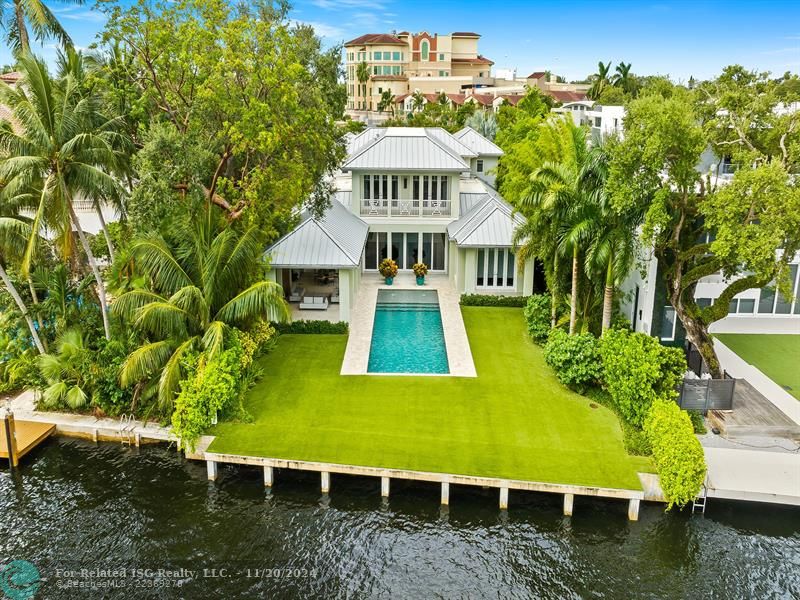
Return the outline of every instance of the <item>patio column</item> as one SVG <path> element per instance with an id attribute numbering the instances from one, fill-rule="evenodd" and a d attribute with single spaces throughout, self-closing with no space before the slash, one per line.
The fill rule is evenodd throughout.
<path id="1" fill-rule="evenodd" d="M 339 320 L 350 323 L 351 291 L 352 284 L 351 279 L 353 274 L 351 269 L 338 269 L 339 287 L 339 309 L 340 313 Z"/>

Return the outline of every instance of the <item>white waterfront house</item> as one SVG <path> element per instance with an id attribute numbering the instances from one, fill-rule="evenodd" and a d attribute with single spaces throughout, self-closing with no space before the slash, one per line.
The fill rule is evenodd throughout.
<path id="1" fill-rule="evenodd" d="M 493 188 L 493 171 L 503 151 L 469 127 L 452 135 L 441 128 L 372 128 L 348 139 L 348 155 L 335 179 L 336 190 L 330 207 L 320 219 L 304 212 L 298 226 L 267 249 L 272 278 L 282 284 L 296 318 L 350 321 L 352 309 L 364 278 L 379 279 L 378 265 L 386 257 L 396 260 L 401 275 L 411 276 L 413 264 L 421 262 L 429 267 L 429 276 L 445 282 L 457 293 L 527 295 L 533 292 L 534 263 L 518 264 L 511 241 L 514 229 L 523 220 Z"/>

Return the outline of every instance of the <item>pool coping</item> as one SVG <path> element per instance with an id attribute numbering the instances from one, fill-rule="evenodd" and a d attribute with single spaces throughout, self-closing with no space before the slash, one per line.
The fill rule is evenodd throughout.
<path id="1" fill-rule="evenodd" d="M 420 289 L 413 274 L 400 274 L 394 281 L 393 286 L 388 286 L 377 274 L 365 273 L 362 278 L 354 307 L 351 314 L 350 331 L 340 374 L 346 375 L 447 377 L 477 377 L 477 374 L 460 308 L 460 296 L 456 291 L 447 275 L 427 275 L 424 289 L 436 290 L 438 297 L 448 363 L 450 372 L 446 374 L 416 373 L 368 373 L 368 365 L 378 292 L 381 289 L 390 290 L 394 289 L 415 290 Z"/>

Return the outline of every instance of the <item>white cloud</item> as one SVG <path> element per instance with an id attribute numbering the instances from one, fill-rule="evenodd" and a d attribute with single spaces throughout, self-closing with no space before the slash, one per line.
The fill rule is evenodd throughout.
<path id="1" fill-rule="evenodd" d="M 106 22 L 106 15 L 100 11 L 85 7 L 79 6 L 66 6 L 64 7 L 51 8 L 51 12 L 55 15 L 57 19 L 75 20 L 97 22 Z"/>
<path id="2" fill-rule="evenodd" d="M 311 0 L 311 3 L 316 6 L 328 10 L 338 10 L 358 8 L 369 8 L 378 10 L 384 8 L 385 4 L 379 0 Z"/>
<path id="3" fill-rule="evenodd" d="M 309 21 L 295 20 L 295 22 L 299 24 L 311 26 L 317 35 L 324 38 L 339 40 L 346 37 L 346 31 L 339 27 L 325 23 L 316 21 Z"/>

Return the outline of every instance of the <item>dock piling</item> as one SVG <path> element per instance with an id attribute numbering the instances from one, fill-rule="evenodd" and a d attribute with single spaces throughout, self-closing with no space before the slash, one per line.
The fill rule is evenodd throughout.
<path id="1" fill-rule="evenodd" d="M 272 487 L 274 479 L 274 472 L 273 467 L 269 466 L 263 466 L 264 476 L 264 487 Z"/>
<path id="2" fill-rule="evenodd" d="M 6 446 L 8 450 L 8 454 L 9 464 L 11 468 L 16 468 L 18 465 L 18 452 L 15 428 L 14 416 L 10 410 L 6 410 L 3 418 Z"/>
<path id="3" fill-rule="evenodd" d="M 449 482 L 441 482 L 441 504 L 445 506 L 449 506 Z"/>
<path id="4" fill-rule="evenodd" d="M 216 462 L 212 460 L 207 460 L 207 473 L 209 481 L 216 481 L 218 472 Z"/>
<path id="5" fill-rule="evenodd" d="M 499 508 L 502 510 L 507 510 L 508 507 L 509 489 L 508 487 L 501 487 L 499 497 Z"/>
<path id="6" fill-rule="evenodd" d="M 390 477 L 381 477 L 381 498 L 388 498 L 390 490 Z"/>
<path id="7" fill-rule="evenodd" d="M 640 499 L 636 498 L 632 498 L 629 500 L 628 515 L 629 520 L 634 521 L 638 521 L 638 516 L 640 503 Z"/>
<path id="8" fill-rule="evenodd" d="M 574 495 L 569 493 L 564 494 L 563 511 L 564 516 L 572 516 L 573 512 Z"/>
<path id="9" fill-rule="evenodd" d="M 330 489 L 330 472 L 323 471 L 321 474 L 321 492 L 324 494 L 328 494 Z"/>

